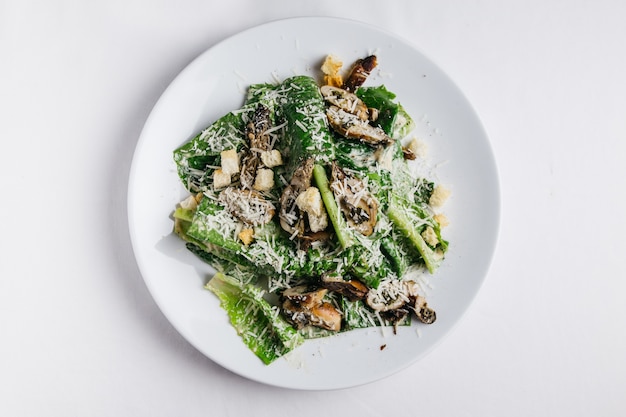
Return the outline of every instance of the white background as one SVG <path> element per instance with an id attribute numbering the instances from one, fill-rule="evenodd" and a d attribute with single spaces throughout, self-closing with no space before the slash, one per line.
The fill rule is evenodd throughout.
<path id="1" fill-rule="evenodd" d="M 334 415 L 525 416 L 620 416 L 626 414 L 626 242 L 626 3 L 619 1 L 366 1 L 171 1 L 123 0 L 70 1 L 0 0 L 0 218 L 0 416 L 311 416 L 329 412 Z M 134 148 L 151 108 L 174 77 L 201 52 L 238 31 L 276 19 L 304 15 L 348 17 L 388 29 L 413 43 L 447 72 L 468 97 L 484 123 L 498 163 L 502 192 L 502 219 L 499 243 L 492 267 L 477 299 L 457 328 L 431 353 L 409 368 L 383 380 L 355 388 L 326 392 L 293 391 L 260 385 L 226 371 L 196 351 L 168 323 L 148 293 L 131 251 L 126 212 L 127 183 Z"/>

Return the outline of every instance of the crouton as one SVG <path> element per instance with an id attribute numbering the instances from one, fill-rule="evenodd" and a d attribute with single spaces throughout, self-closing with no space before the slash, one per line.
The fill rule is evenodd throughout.
<path id="1" fill-rule="evenodd" d="M 180 207 L 184 209 L 190 210 L 194 210 L 198 207 L 198 202 L 195 196 L 191 195 L 187 197 L 187 198 L 180 202 Z"/>
<path id="2" fill-rule="evenodd" d="M 274 149 L 269 151 L 263 151 L 260 155 L 261 160 L 264 165 L 268 168 L 273 168 L 277 166 L 283 165 L 282 156 L 278 150 Z"/>
<path id="3" fill-rule="evenodd" d="M 434 247 L 438 244 L 438 239 L 436 234 L 434 230 L 431 226 L 428 226 L 421 234 L 427 244 Z"/>
<path id="4" fill-rule="evenodd" d="M 227 187 L 231 182 L 231 175 L 227 173 L 223 172 L 223 170 L 221 169 L 216 169 L 213 174 L 213 183 L 214 189 L 219 189 Z"/>
<path id="5" fill-rule="evenodd" d="M 315 187 L 308 187 L 304 192 L 300 193 L 296 199 L 296 204 L 300 210 L 304 211 L 304 212 L 316 215 L 320 215 L 324 208 L 323 203 L 319 189 Z"/>
<path id="6" fill-rule="evenodd" d="M 247 246 L 251 244 L 254 240 L 254 230 L 251 228 L 245 228 L 241 230 L 241 231 L 238 235 L 239 239 Z"/>
<path id="7" fill-rule="evenodd" d="M 440 213 L 434 215 L 433 218 L 442 228 L 447 226 L 450 224 L 449 220 L 445 214 Z"/>
<path id="8" fill-rule="evenodd" d="M 330 85 L 336 87 L 343 87 L 343 79 L 340 73 L 341 67 L 343 66 L 343 62 L 333 55 L 328 55 L 322 65 L 321 70 L 324 75 L 324 81 L 326 85 Z"/>
<path id="9" fill-rule="evenodd" d="M 257 170 L 254 184 L 253 188 L 258 191 L 268 191 L 274 187 L 274 175 L 273 170 L 266 168 L 261 168 Z"/>
<path id="10" fill-rule="evenodd" d="M 326 229 L 328 225 L 328 217 L 324 207 L 319 189 L 315 187 L 310 187 L 299 195 L 296 199 L 296 204 L 300 210 L 301 210 L 308 214 L 309 226 L 312 232 L 318 232 Z"/>
<path id="11" fill-rule="evenodd" d="M 224 173 L 229 175 L 233 175 L 239 172 L 239 156 L 234 148 L 229 150 L 223 151 L 222 150 L 221 154 L 221 168 Z"/>
<path id="12" fill-rule="evenodd" d="M 439 207 L 444 204 L 451 194 L 450 190 L 438 184 L 434 189 L 429 200 L 429 204 L 434 207 Z"/>

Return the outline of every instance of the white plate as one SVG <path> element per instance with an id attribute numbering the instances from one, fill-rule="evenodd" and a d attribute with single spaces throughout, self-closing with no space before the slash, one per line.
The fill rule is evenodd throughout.
<path id="1" fill-rule="evenodd" d="M 130 231 L 136 258 L 149 291 L 164 314 L 182 336 L 205 355 L 222 366 L 247 378 L 275 386 L 315 390 L 344 388 L 371 382 L 393 374 L 420 359 L 448 334 L 470 305 L 486 276 L 497 240 L 500 207 L 498 178 L 494 159 L 487 137 L 473 109 L 460 91 L 440 69 L 410 44 L 385 31 L 357 22 L 332 18 L 297 18 L 269 23 L 247 30 L 221 42 L 198 57 L 168 87 L 149 116 L 136 148 L 130 177 L 128 201 Z M 267 367 L 244 345 L 231 326 L 216 297 L 202 286 L 213 271 L 185 249 L 183 242 L 172 234 L 171 213 L 176 203 L 186 196 L 177 176 L 172 157 L 173 150 L 226 112 L 241 106 L 246 86 L 253 83 L 271 82 L 297 74 L 319 75 L 320 64 L 329 52 L 336 55 L 348 65 L 356 59 L 375 52 L 380 68 L 368 78 L 368 85 L 385 84 L 418 122 L 417 134 L 429 144 L 429 157 L 437 167 L 438 179 L 453 191 L 445 210 L 452 223 L 444 232 L 451 244 L 445 263 L 429 280 L 432 285 L 428 303 L 438 312 L 437 322 L 429 326 L 417 323 L 399 330 L 397 335 L 379 329 L 355 331 L 320 340 L 312 340 Z"/>

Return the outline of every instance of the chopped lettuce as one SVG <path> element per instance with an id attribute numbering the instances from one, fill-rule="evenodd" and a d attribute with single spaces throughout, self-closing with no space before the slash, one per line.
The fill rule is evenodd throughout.
<path id="1" fill-rule="evenodd" d="M 415 125 L 413 120 L 400 103 L 395 102 L 396 95 L 388 90 L 384 85 L 373 87 L 361 87 L 356 92 L 357 96 L 370 108 L 374 108 L 378 110 L 379 114 L 375 122 L 382 129 L 390 136 L 395 139 L 400 139 L 404 137 L 414 129 Z"/>
<path id="2" fill-rule="evenodd" d="M 182 184 L 197 197 L 198 204 L 176 208 L 173 214 L 175 233 L 185 241 L 188 249 L 218 271 L 204 287 L 217 295 L 233 326 L 244 342 L 264 363 L 268 364 L 299 346 L 305 339 L 330 335 L 336 331 L 309 325 L 297 329 L 281 315 L 281 307 L 267 301 L 285 295 L 281 292 L 302 284 L 319 288 L 323 277 L 330 273 L 359 282 L 369 289 L 377 289 L 383 280 L 401 280 L 407 271 L 416 264 L 434 273 L 449 245 L 442 237 L 440 228 L 428 204 L 436 184 L 424 178 L 414 179 L 407 165 L 400 142 L 414 127 L 414 122 L 396 98 L 385 86 L 357 88 L 356 95 L 371 109 L 376 109 L 379 117 L 365 122 L 381 128 L 394 141 L 376 146 L 365 142 L 342 137 L 328 126 L 325 103 L 314 78 L 296 75 L 276 85 L 258 84 L 250 86 L 243 108 L 228 113 L 174 151 L 174 159 Z M 220 168 L 222 151 L 235 149 L 240 157 L 247 152 L 262 152 L 250 145 L 246 132 L 258 103 L 268 108 L 270 114 L 272 147 L 279 151 L 285 163 L 272 168 L 276 186 L 261 194 L 275 209 L 264 224 L 245 222 L 219 198 L 225 195 L 213 180 L 216 170 Z M 329 225 L 317 237 L 300 240 L 299 230 L 287 233 L 281 226 L 279 215 L 282 189 L 290 180 L 296 167 L 309 158 L 315 159 L 311 185 L 318 188 Z M 410 324 L 410 316 L 386 317 L 368 306 L 364 300 L 347 299 L 343 293 L 330 291 L 329 297 L 343 319 L 341 331 L 365 327 Z M 330 165 L 335 163 L 363 183 L 365 192 L 375 200 L 376 211 L 369 212 L 353 204 L 346 207 L 345 197 L 329 186 Z M 366 232 L 359 232 L 355 224 L 363 225 L 363 218 L 372 219 L 372 213 L 376 213 L 376 225 Z M 234 170 L 229 187 L 241 187 L 240 174 Z M 250 240 L 241 238 L 244 230 L 252 234 Z M 292 216 L 304 216 L 298 210 L 287 213 Z M 302 221 L 309 228 L 309 217 Z"/>

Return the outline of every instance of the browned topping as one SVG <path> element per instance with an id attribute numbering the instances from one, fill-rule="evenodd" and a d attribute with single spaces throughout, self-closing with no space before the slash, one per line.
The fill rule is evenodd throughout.
<path id="1" fill-rule="evenodd" d="M 373 145 L 386 145 L 394 141 L 379 127 L 369 123 L 378 120 L 378 110 L 368 108 L 365 104 L 354 92 L 365 80 L 371 71 L 376 65 L 376 57 L 372 55 L 356 62 L 348 79 L 341 89 L 332 85 L 324 85 L 320 90 L 327 104 L 327 117 L 330 125 L 334 131 L 347 138 L 354 139 Z"/>
<path id="2" fill-rule="evenodd" d="M 419 296 L 411 297 L 413 298 L 411 307 L 414 311 L 418 319 L 422 322 L 426 324 L 431 324 L 436 321 L 436 313 L 433 309 L 429 307 L 424 297 L 417 295 Z"/>
<path id="3" fill-rule="evenodd" d="M 414 311 L 418 319 L 425 324 L 432 324 L 436 319 L 436 312 L 428 306 L 424 297 L 419 294 L 419 286 L 413 281 L 401 281 L 391 280 L 381 282 L 378 288 L 370 290 L 366 298 L 366 302 L 369 307 L 380 313 L 382 318 L 391 322 L 395 326 L 403 320 L 408 315 L 410 311 Z"/>
<path id="4" fill-rule="evenodd" d="M 341 327 L 342 314 L 331 304 L 327 302 L 324 302 L 319 305 L 311 309 L 311 323 L 312 325 L 334 331 L 339 331 Z"/>
<path id="5" fill-rule="evenodd" d="M 327 216 L 318 189 L 311 186 L 314 158 L 308 158 L 295 171 L 289 184 L 284 188 L 279 200 L 280 208 L 279 216 L 281 227 L 292 236 L 302 239 L 305 245 L 309 245 L 313 241 L 326 239 L 330 236 L 325 232 L 328 224 Z"/>
<path id="6" fill-rule="evenodd" d="M 284 291 L 282 295 L 282 306 L 283 312 L 288 320 L 299 329 L 309 326 L 313 326 L 335 331 L 339 331 L 341 328 L 342 315 L 333 305 L 323 300 L 328 290 L 324 288 L 310 289 L 304 285 L 291 288 Z"/>
<path id="7" fill-rule="evenodd" d="M 336 132 L 349 139 L 355 139 L 373 145 L 386 145 L 393 142 L 393 139 L 388 136 L 380 127 L 370 125 L 367 120 L 362 120 L 356 115 L 346 111 L 334 105 L 327 108 L 326 114 L 330 125 Z"/>
<path id="8" fill-rule="evenodd" d="M 354 91 L 364 83 L 371 72 L 377 65 L 377 58 L 374 54 L 362 59 L 358 59 L 353 66 L 349 75 L 345 81 L 343 87 L 346 90 L 350 91 Z"/>
<path id="9" fill-rule="evenodd" d="M 343 295 L 352 301 L 361 300 L 365 298 L 369 290 L 367 286 L 358 280 L 344 280 L 341 276 L 334 274 L 324 274 L 321 279 L 323 287 L 329 290 Z"/>
<path id="10" fill-rule="evenodd" d="M 361 120 L 366 121 L 370 119 L 370 111 L 363 101 L 354 94 L 343 89 L 331 86 L 323 86 L 320 90 L 325 100 L 332 105 L 334 105 L 349 113 L 353 114 Z"/>
<path id="11" fill-rule="evenodd" d="M 402 148 L 403 155 L 404 159 L 409 160 L 415 160 L 417 157 L 413 151 L 409 148 Z"/>
<path id="12" fill-rule="evenodd" d="M 383 319 L 389 322 L 393 325 L 393 330 L 395 335 L 397 332 L 397 326 L 409 315 L 409 310 L 405 308 L 399 308 L 379 313 Z"/>
<path id="13" fill-rule="evenodd" d="M 282 297 L 289 300 L 293 305 L 304 308 L 312 308 L 321 303 L 323 298 L 328 292 L 328 290 L 324 288 L 314 289 L 310 289 L 306 284 L 294 287 L 283 290 Z"/>
<path id="14" fill-rule="evenodd" d="M 275 213 L 275 208 L 273 204 L 265 199 L 261 194 L 253 190 L 243 190 L 232 187 L 228 187 L 219 194 L 219 202 L 234 216 L 243 222 L 249 225 L 259 225 L 266 224 L 270 222 Z"/>
<path id="15" fill-rule="evenodd" d="M 377 221 L 377 214 L 378 204 L 366 188 L 361 180 L 351 175 L 349 175 L 335 162 L 332 163 L 332 179 L 330 187 L 340 203 L 340 207 L 347 221 L 348 225 L 356 230 L 363 235 L 368 236 L 372 234 Z"/>
<path id="16" fill-rule="evenodd" d="M 259 104 L 256 109 L 252 118 L 246 126 L 246 136 L 249 142 L 249 148 L 242 160 L 242 165 L 240 175 L 241 188 L 250 189 L 254 187 L 257 170 L 262 163 L 259 153 L 271 150 L 271 142 L 269 134 L 266 133 L 271 124 L 269 108 Z"/>

